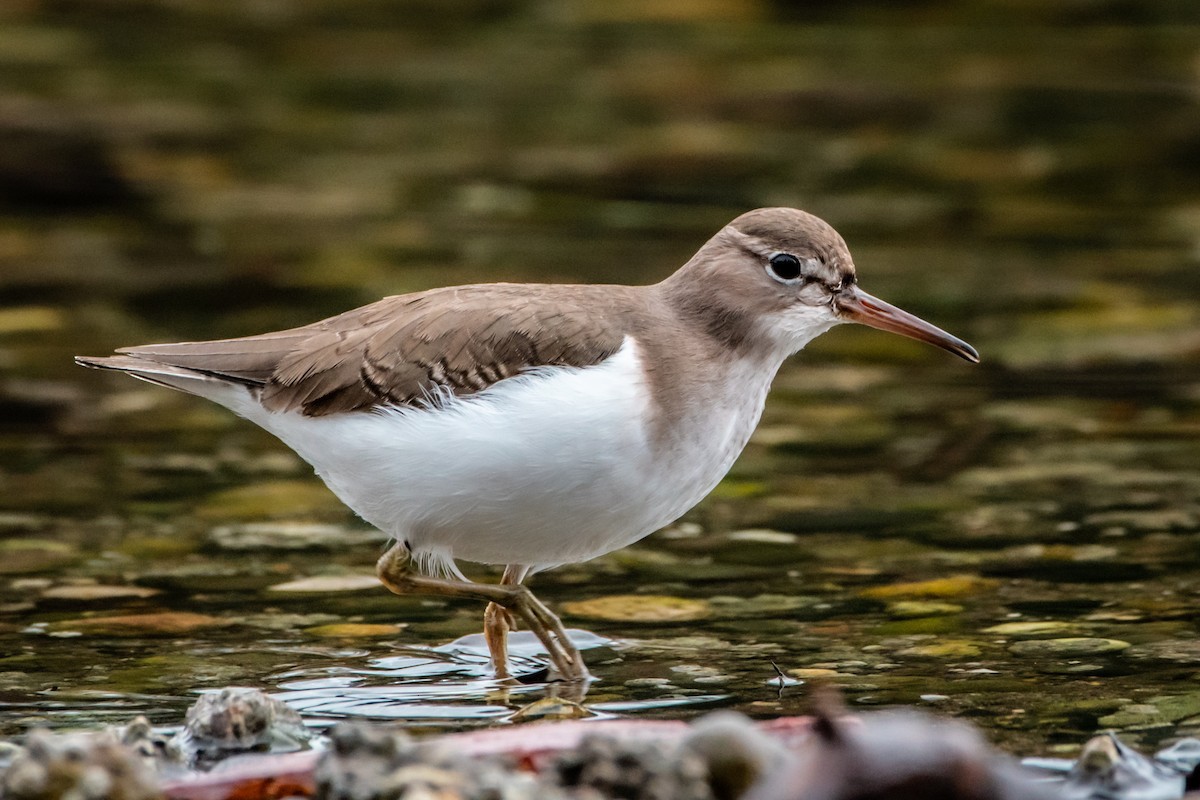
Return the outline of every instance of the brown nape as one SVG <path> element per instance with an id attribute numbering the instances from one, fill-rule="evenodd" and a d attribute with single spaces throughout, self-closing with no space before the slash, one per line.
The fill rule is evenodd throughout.
<path id="1" fill-rule="evenodd" d="M 310 416 L 368 409 L 382 405 L 416 405 L 446 391 L 459 396 L 469 395 L 530 367 L 557 365 L 582 367 L 599 363 L 619 349 L 628 330 L 630 314 L 642 306 L 645 291 L 637 287 L 498 284 L 446 288 L 410 295 L 391 297 L 308 326 L 238 339 L 131 347 L 118 352 L 156 363 L 177 366 L 260 387 L 262 405 L 274 411 L 298 410 Z"/>
<path id="2" fill-rule="evenodd" d="M 679 320 L 710 340 L 722 350 L 745 354 L 761 343 L 755 333 L 762 315 L 782 312 L 794 303 L 794 289 L 770 282 L 761 266 L 766 257 L 748 249 L 746 237 L 730 225 L 726 227 L 702 246 L 689 262 L 655 288 Z"/>

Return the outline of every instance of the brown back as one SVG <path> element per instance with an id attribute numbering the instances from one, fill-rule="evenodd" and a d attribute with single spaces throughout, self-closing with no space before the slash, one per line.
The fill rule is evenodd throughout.
<path id="1" fill-rule="evenodd" d="M 563 285 L 494 284 L 443 288 L 409 295 L 395 296 L 300 328 L 235 339 L 129 347 L 118 351 L 137 358 L 197 371 L 258 388 L 262 404 L 273 411 L 299 410 L 310 417 L 387 405 L 417 405 L 447 391 L 457 396 L 469 395 L 528 368 L 554 365 L 584 367 L 598 363 L 619 350 L 646 287 Z"/>

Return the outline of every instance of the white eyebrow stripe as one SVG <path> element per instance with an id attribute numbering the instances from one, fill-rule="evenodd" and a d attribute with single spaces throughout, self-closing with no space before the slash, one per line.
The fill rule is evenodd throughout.
<path id="1" fill-rule="evenodd" d="M 844 276 L 840 270 L 832 264 L 811 256 L 800 256 L 790 252 L 801 261 L 803 273 L 830 286 L 841 285 L 844 281 Z M 776 254 L 787 252 L 779 249 L 776 245 L 758 237 L 743 232 L 731 227 L 729 231 L 736 239 L 736 243 L 743 248 L 760 256 L 765 260 Z"/>

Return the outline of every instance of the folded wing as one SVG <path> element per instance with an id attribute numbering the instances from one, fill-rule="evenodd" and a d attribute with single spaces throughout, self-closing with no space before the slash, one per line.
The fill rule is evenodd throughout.
<path id="1" fill-rule="evenodd" d="M 508 377 L 538 366 L 592 366 L 618 351 L 626 333 L 610 301 L 590 287 L 511 284 L 494 284 L 448 288 L 389 298 L 307 326 L 242 338 L 121 348 L 113 358 L 79 358 L 83 365 L 129 372 L 152 380 L 157 371 L 180 371 L 252 388 L 263 405 L 273 411 L 299 411 L 309 417 L 386 406 L 413 406 L 445 392 L 458 396 L 470 395 Z M 166 385 L 187 389 L 176 380 Z"/>

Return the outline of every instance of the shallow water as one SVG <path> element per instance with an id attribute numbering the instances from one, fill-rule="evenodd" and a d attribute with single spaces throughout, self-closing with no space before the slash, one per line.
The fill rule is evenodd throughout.
<path id="1" fill-rule="evenodd" d="M 398 719 L 426 729 L 497 723 L 545 691 L 528 656 L 529 686 L 509 691 L 486 679 L 477 642 L 446 646 L 479 630 L 482 608 L 391 596 L 366 579 L 383 541 L 345 512 L 303 464 L 264 433 L 205 402 L 71 366 L 70 356 L 138 342 L 231 336 L 299 324 L 387 294 L 474 280 L 653 281 L 669 273 L 724 222 L 754 205 L 796 204 L 829 219 L 848 239 L 865 288 L 970 340 L 986 359 L 979 368 L 877 331 L 837 328 L 784 367 L 753 443 L 722 486 L 678 525 L 620 553 L 536 577 L 535 589 L 574 626 L 602 638 L 586 655 L 598 679 L 585 699 L 598 713 L 679 716 L 727 705 L 761 716 L 803 712 L 807 680 L 837 682 L 854 705 L 922 704 L 970 719 L 1021 753 L 1066 751 L 1099 727 L 1148 743 L 1200 732 L 1200 188 L 1200 29 L 1192 3 L 925 5 L 904 15 L 867 3 L 800 9 L 760 3 L 468 3 L 451 13 L 427 4 L 211 3 L 16 3 L 0 13 L 0 421 L 0 734 L 119 721 L 138 713 L 175 725 L 198 691 L 233 684 L 267 687 L 319 720 L 354 714 Z M 594 599 L 638 593 L 641 621 Z"/>

